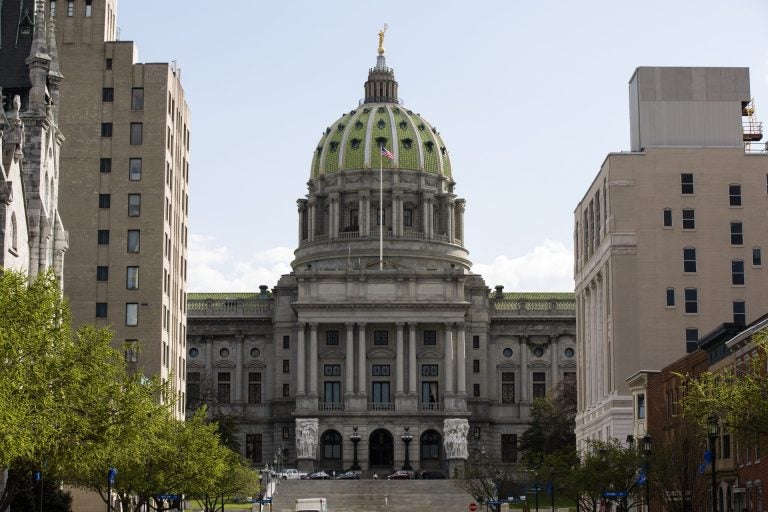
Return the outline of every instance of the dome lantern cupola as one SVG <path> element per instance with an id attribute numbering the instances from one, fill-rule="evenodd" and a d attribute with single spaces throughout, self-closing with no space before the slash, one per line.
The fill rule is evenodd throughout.
<path id="1" fill-rule="evenodd" d="M 386 66 L 383 43 L 387 25 L 385 24 L 383 29 L 379 33 L 379 43 L 377 61 L 375 68 L 369 69 L 368 79 L 364 84 L 365 96 L 364 103 L 398 103 L 398 85 L 395 79 L 393 69 Z"/>

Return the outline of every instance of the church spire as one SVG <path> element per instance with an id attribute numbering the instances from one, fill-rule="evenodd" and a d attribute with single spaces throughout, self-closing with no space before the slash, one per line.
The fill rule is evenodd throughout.
<path id="1" fill-rule="evenodd" d="M 387 67 L 385 59 L 384 37 L 388 27 L 385 23 L 383 28 L 378 34 L 379 41 L 378 50 L 377 62 L 374 68 L 369 69 L 368 79 L 364 85 L 365 95 L 365 103 L 374 103 L 379 102 L 394 103 L 398 103 L 398 85 L 395 79 L 393 70 Z"/>

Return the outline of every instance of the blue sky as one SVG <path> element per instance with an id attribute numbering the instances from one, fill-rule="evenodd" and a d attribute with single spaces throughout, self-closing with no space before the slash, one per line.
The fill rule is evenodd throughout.
<path id="1" fill-rule="evenodd" d="M 763 0 L 523 1 L 387 1 L 386 8 L 362 1 L 284 1 L 121 0 L 117 17 L 122 40 L 136 40 L 141 62 L 177 61 L 191 110 L 190 291 L 256 291 L 259 284 L 275 285 L 279 274 L 287 272 L 297 240 L 296 199 L 305 196 L 311 158 L 322 131 L 361 99 L 368 68 L 375 64 L 378 29 L 389 24 L 385 45 L 388 65 L 394 68 L 404 103 L 438 127 L 451 154 L 457 193 L 467 200 L 465 231 L 474 271 L 484 275 L 489 286 L 504 284 L 507 290 L 572 291 L 572 211 L 609 152 L 629 149 L 627 82 L 636 66 L 749 66 L 758 117 L 768 121 L 768 3 Z"/>

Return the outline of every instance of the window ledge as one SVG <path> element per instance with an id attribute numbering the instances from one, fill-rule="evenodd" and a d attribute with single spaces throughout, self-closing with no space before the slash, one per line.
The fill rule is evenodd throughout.
<path id="1" fill-rule="evenodd" d="M 15 257 L 18 257 L 19 255 L 18 250 L 12 247 L 8 249 L 8 252 Z"/>

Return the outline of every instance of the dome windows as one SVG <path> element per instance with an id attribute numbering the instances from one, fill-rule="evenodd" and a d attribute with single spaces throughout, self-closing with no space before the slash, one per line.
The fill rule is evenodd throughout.
<path id="1" fill-rule="evenodd" d="M 387 138 L 383 137 L 378 137 L 375 139 L 377 147 L 381 148 L 386 147 L 387 142 Z"/>
<path id="2" fill-rule="evenodd" d="M 426 141 L 424 144 L 427 152 L 433 152 L 434 147 L 434 143 L 431 141 Z"/>
<path id="3" fill-rule="evenodd" d="M 385 108 L 383 107 L 378 107 L 377 110 L 378 113 L 383 113 L 385 112 Z"/>
<path id="4" fill-rule="evenodd" d="M 396 107 L 392 109 L 395 114 L 399 114 L 400 112 L 399 108 Z"/>
<path id="5" fill-rule="evenodd" d="M 370 109 L 368 108 L 364 108 L 363 111 L 363 113 L 368 114 L 370 111 Z"/>
<path id="6" fill-rule="evenodd" d="M 320 146 L 319 145 L 316 149 L 317 154 L 320 155 L 322 152 L 322 147 Z"/>
<path id="7" fill-rule="evenodd" d="M 337 127 L 337 131 L 340 132 L 342 132 L 344 130 L 345 126 L 344 124 L 339 124 Z"/>
<path id="8" fill-rule="evenodd" d="M 336 152 L 338 148 L 339 144 L 337 141 L 332 141 L 329 143 L 330 151 L 332 152 Z"/>
<path id="9" fill-rule="evenodd" d="M 355 150 L 359 149 L 361 141 L 361 139 L 355 138 L 354 138 L 350 140 L 351 145 L 351 149 Z"/>
<path id="10" fill-rule="evenodd" d="M 443 156 L 445 156 L 447 152 L 446 148 L 443 145 L 440 149 Z"/>
<path id="11" fill-rule="evenodd" d="M 407 126 L 408 126 L 407 122 L 404 120 L 403 120 L 399 123 L 399 127 L 403 130 L 407 130 Z"/>
<path id="12" fill-rule="evenodd" d="M 423 132 L 426 128 L 423 122 L 418 125 L 418 129 Z"/>
<path id="13" fill-rule="evenodd" d="M 383 119 L 379 119 L 377 123 L 377 127 L 380 129 L 384 129 L 386 125 L 385 121 Z"/>
<path id="14" fill-rule="evenodd" d="M 404 138 L 406 139 L 402 139 L 402 143 L 404 148 L 407 149 L 411 149 L 413 141 L 409 138 Z"/>
<path id="15" fill-rule="evenodd" d="M 357 129 L 358 130 L 363 128 L 363 123 L 359 120 L 355 122 L 355 129 Z"/>

